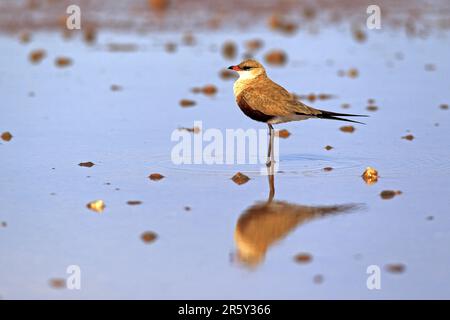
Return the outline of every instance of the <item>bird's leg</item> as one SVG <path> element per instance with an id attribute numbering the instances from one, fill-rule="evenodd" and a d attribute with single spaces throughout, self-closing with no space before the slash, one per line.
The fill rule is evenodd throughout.
<path id="1" fill-rule="evenodd" d="M 269 142 L 267 160 L 266 164 L 268 167 L 271 166 L 272 162 L 274 162 L 273 151 L 274 133 L 274 129 L 272 125 L 270 124 L 268 124 L 269 130 Z"/>

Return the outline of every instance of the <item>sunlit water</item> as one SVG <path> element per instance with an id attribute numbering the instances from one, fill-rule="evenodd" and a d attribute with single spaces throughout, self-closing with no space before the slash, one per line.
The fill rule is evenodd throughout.
<path id="1" fill-rule="evenodd" d="M 198 44 L 192 47 L 181 45 L 175 53 L 164 52 L 165 41 L 180 42 L 180 34 L 139 35 L 101 33 L 96 45 L 88 46 L 77 39 L 64 40 L 56 33 L 35 34 L 32 42 L 25 45 L 10 36 L 1 35 L 0 92 L 0 132 L 11 131 L 12 141 L 0 141 L 0 221 L 8 224 L 0 229 L 0 297 L 5 298 L 321 298 L 450 298 L 450 199 L 450 110 L 441 110 L 438 105 L 450 102 L 450 55 L 448 34 L 437 33 L 425 40 L 408 38 L 399 33 L 369 31 L 367 43 L 357 44 L 346 32 L 326 29 L 313 36 L 303 32 L 291 37 L 265 32 L 225 32 L 196 34 Z M 255 56 L 260 59 L 268 48 L 284 48 L 290 59 L 285 67 L 268 67 L 270 77 L 298 94 L 325 93 L 336 95 L 335 99 L 315 102 L 313 106 L 336 111 L 370 114 L 365 126 L 356 124 L 354 133 L 340 132 L 341 122 L 316 120 L 280 125 L 293 135 L 280 141 L 279 171 L 274 182 L 277 208 L 246 216 L 250 208 L 269 197 L 268 177 L 261 172 L 262 165 L 174 165 L 171 160 L 171 133 L 179 127 L 192 127 L 195 120 L 202 120 L 204 129 L 250 128 L 265 129 L 264 125 L 248 120 L 235 105 L 231 82 L 220 79 L 217 72 L 240 59 L 226 60 L 220 55 L 220 45 L 228 38 L 240 43 L 258 37 L 265 39 L 265 48 Z M 81 267 L 81 290 L 55 289 L 48 284 L 51 278 L 65 278 L 67 265 Z M 310 213 L 311 206 L 356 205 L 352 211 L 318 217 Z M 381 267 L 381 290 L 367 290 L 367 269 L 371 264 Z M 214 83 L 219 91 L 213 98 L 191 93 L 191 87 Z M 108 42 L 137 44 L 138 51 L 113 53 L 107 50 Z M 381 176 L 376 184 L 367 185 L 360 176 L 367 166 L 375 167 Z M 252 235 L 237 235 L 244 216 L 260 233 L 253 244 Z M 27 54 L 35 48 L 47 49 L 47 56 L 39 65 L 30 65 Z M 101 214 L 86 209 L 87 202 L 103 198 L 107 207 Z M 56 56 L 71 56 L 75 64 L 64 69 L 53 66 Z M 241 187 L 229 180 L 239 170 L 252 179 Z M 146 244 L 139 238 L 144 231 L 155 231 L 159 236 L 154 243 Z M 304 252 L 313 255 L 309 264 L 295 263 L 294 255 Z M 358 78 L 337 77 L 338 70 L 359 69 Z M 402 190 L 402 194 L 385 201 L 379 195 L 382 190 Z M 384 269 L 390 263 L 402 263 L 406 269 L 398 275 Z M 195 99 L 196 107 L 183 109 L 177 103 L 182 98 Z M 248 263 L 239 258 L 242 251 L 255 253 L 257 257 Z M 365 110 L 369 97 L 380 109 L 374 113 Z M 166 177 L 158 183 L 147 178 L 150 173 L 160 173 Z M 286 227 L 276 235 L 267 230 L 267 224 Z M 77 166 L 86 160 L 97 164 L 91 168 Z M 416 137 L 412 142 L 400 138 L 409 132 Z M 313 283 L 314 276 L 323 275 L 323 284 Z M 123 91 L 110 91 L 112 83 L 123 87 Z M 436 71 L 425 71 L 425 64 L 435 64 Z M 139 206 L 126 205 L 129 200 L 143 201 Z M 340 109 L 341 103 L 350 103 L 351 109 Z M 405 55 L 402 60 L 396 58 L 398 51 Z M 325 167 L 334 167 L 329 173 L 321 169 Z M 335 148 L 326 152 L 326 144 Z"/>

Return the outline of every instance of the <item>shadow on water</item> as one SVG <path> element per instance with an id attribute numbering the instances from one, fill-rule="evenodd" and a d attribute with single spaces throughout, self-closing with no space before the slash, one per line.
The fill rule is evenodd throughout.
<path id="1" fill-rule="evenodd" d="M 249 207 L 242 213 L 237 222 L 234 236 L 237 249 L 236 257 L 238 262 L 248 267 L 254 268 L 261 264 L 264 260 L 267 252 L 273 245 L 282 240 L 290 233 L 305 223 L 320 218 L 346 213 L 364 208 L 364 204 L 355 204 L 351 203 L 347 204 L 327 206 L 305 206 L 303 205 L 274 200 L 275 194 L 275 181 L 274 168 L 272 164 L 268 169 L 269 195 L 267 201 L 259 201 Z"/>

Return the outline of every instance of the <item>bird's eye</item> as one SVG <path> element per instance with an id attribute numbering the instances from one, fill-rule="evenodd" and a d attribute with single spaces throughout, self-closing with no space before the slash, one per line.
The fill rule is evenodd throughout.
<path id="1" fill-rule="evenodd" d="M 242 68 L 243 70 L 247 71 L 251 69 L 251 67 L 247 66 L 246 66 Z"/>

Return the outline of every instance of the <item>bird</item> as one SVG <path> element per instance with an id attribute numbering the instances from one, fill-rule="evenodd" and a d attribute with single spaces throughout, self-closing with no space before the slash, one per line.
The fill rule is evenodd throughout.
<path id="1" fill-rule="evenodd" d="M 311 107 L 298 100 L 296 96 L 269 78 L 263 65 L 255 59 L 246 59 L 237 65 L 228 66 L 228 69 L 236 71 L 240 76 L 234 83 L 233 90 L 237 105 L 246 116 L 256 121 L 266 123 L 269 131 L 269 144 L 266 165 L 269 167 L 274 160 L 273 148 L 274 132 L 273 125 L 293 121 L 298 121 L 313 118 L 345 121 L 354 123 L 365 124 L 361 122 L 340 117 L 366 117 L 366 115 L 340 113 L 317 109 Z"/>

